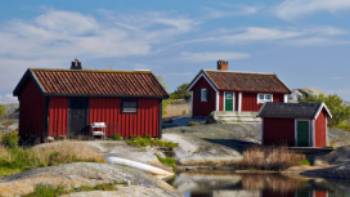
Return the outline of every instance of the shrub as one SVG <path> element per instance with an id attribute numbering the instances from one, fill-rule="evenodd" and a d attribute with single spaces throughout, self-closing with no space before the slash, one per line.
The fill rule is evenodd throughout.
<path id="1" fill-rule="evenodd" d="M 272 147 L 266 148 L 260 147 L 260 148 L 257 147 L 246 150 L 243 154 L 243 160 L 238 165 L 239 168 L 244 169 L 270 170 L 283 170 L 289 167 L 296 165 L 300 165 L 300 163 L 306 160 L 305 155 L 296 153 L 289 150 L 285 147 Z"/>
<path id="2" fill-rule="evenodd" d="M 111 137 L 112 140 L 117 141 L 122 140 L 121 134 L 120 136 L 117 132 L 115 135 L 114 133 Z"/>
<path id="3" fill-rule="evenodd" d="M 175 158 L 169 157 L 162 157 L 158 155 L 156 155 L 159 161 L 163 164 L 170 167 L 175 168 L 176 166 L 176 162 L 177 162 Z"/>
<path id="4" fill-rule="evenodd" d="M 14 148 L 18 147 L 19 137 L 17 132 L 10 132 L 3 134 L 1 137 L 1 141 L 2 145 L 3 145 L 9 148 Z"/>
<path id="5" fill-rule="evenodd" d="M 65 194 L 65 192 L 64 187 L 60 186 L 55 186 L 57 187 L 50 185 L 40 184 L 36 186 L 33 193 L 23 196 L 26 197 L 58 197 L 64 194 Z"/>
<path id="6" fill-rule="evenodd" d="M 305 103 L 309 102 L 314 103 L 319 103 L 324 102 L 329 108 L 333 116 L 334 117 L 330 120 L 329 125 L 333 127 L 343 126 L 344 128 L 344 123 L 349 124 L 348 122 L 350 118 L 350 106 L 344 103 L 344 101 L 339 96 L 335 95 L 326 95 L 320 94 L 322 95 L 314 96 L 307 96 L 299 101 Z"/>
<path id="7" fill-rule="evenodd" d="M 153 146 L 157 147 L 166 148 L 173 148 L 177 147 L 177 143 L 175 143 L 168 141 L 158 139 L 154 138 L 146 137 L 137 137 L 126 141 L 126 143 L 132 146 L 141 147 Z"/>

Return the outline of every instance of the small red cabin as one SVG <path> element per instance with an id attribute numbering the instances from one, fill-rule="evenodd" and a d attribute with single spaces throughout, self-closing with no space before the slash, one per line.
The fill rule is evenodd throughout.
<path id="1" fill-rule="evenodd" d="M 192 113 L 193 117 L 201 117 L 210 115 L 213 111 L 224 112 L 258 112 L 263 104 L 267 102 L 280 103 L 287 102 L 287 95 L 291 92 L 287 86 L 274 74 L 256 73 L 232 72 L 228 71 L 228 61 L 219 60 L 217 64 L 217 70 L 212 71 L 210 70 L 201 70 L 197 76 L 193 80 L 190 84 L 188 89 L 192 94 Z"/>
<path id="2" fill-rule="evenodd" d="M 103 122 L 107 125 L 105 135 L 110 136 L 117 134 L 126 138 L 130 137 L 141 136 L 159 137 L 161 135 L 162 113 L 161 105 L 162 99 L 168 97 L 167 93 L 152 73 L 148 71 L 117 71 L 83 70 L 79 68 L 70 70 L 56 69 L 28 69 L 14 91 L 14 95 L 18 96 L 20 108 L 19 132 L 22 142 L 33 140 L 38 140 L 42 141 L 50 137 L 71 137 L 85 135 L 89 134 L 89 125 L 95 122 Z"/>
<path id="3" fill-rule="evenodd" d="M 327 127 L 328 119 L 332 117 L 331 113 L 328 108 L 324 103 L 320 104 L 310 103 L 297 104 L 293 103 L 276 104 L 272 103 L 266 103 L 262 108 L 258 116 L 263 119 L 262 128 L 262 145 L 284 145 L 302 147 L 327 147 L 327 133 L 328 135 Z"/>

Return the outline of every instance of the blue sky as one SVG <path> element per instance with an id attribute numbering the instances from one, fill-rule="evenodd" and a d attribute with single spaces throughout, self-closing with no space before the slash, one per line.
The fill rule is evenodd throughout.
<path id="1" fill-rule="evenodd" d="M 183 82 L 189 82 L 201 68 L 215 69 L 216 59 L 229 59 L 231 70 L 239 71 L 274 72 L 291 88 L 311 87 L 320 89 L 328 93 L 335 93 L 350 101 L 350 60 L 350 0 L 267 0 L 263 1 L 203 0 L 149 0 L 145 1 L 135 0 L 122 1 L 114 0 L 101 0 L 97 1 L 39 0 L 25 1 L 14 0 L 1 2 L 0 11 L 0 102 L 14 102 L 11 93 L 18 81 L 28 67 L 68 68 L 71 60 L 77 56 L 83 63 L 83 67 L 91 69 L 150 69 L 163 78 L 170 91 Z"/>

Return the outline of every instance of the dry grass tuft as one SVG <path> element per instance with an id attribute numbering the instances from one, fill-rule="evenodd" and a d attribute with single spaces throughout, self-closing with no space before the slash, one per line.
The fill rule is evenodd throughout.
<path id="1" fill-rule="evenodd" d="M 243 153 L 243 160 L 238 164 L 239 168 L 246 169 L 269 170 L 283 170 L 287 168 L 292 166 L 299 165 L 301 162 L 306 160 L 305 155 L 296 153 L 290 150 L 286 147 L 271 147 L 267 148 L 259 147 L 255 147 L 250 149 L 249 149 Z"/>
<path id="2" fill-rule="evenodd" d="M 58 142 L 40 145 L 32 148 L 32 150 L 37 158 L 39 159 L 40 163 L 46 166 L 56 165 L 62 163 L 67 163 L 83 161 L 86 162 L 104 162 L 103 154 L 99 152 L 94 148 L 84 143 L 76 141 L 62 141 Z"/>

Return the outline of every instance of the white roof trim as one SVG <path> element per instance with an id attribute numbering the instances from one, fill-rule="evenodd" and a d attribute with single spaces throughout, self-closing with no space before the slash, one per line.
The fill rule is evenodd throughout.
<path id="1" fill-rule="evenodd" d="M 323 109 L 325 109 L 327 112 L 329 117 L 332 119 L 333 116 L 331 112 L 325 103 L 322 103 L 319 108 L 316 114 L 315 115 L 314 119 L 316 119 L 320 114 Z"/>
<path id="2" fill-rule="evenodd" d="M 204 71 L 200 71 L 200 72 L 197 76 L 192 82 L 189 86 L 187 90 L 190 91 L 193 87 L 198 81 L 201 77 L 203 77 L 213 89 L 217 92 L 219 92 L 219 91 L 213 83 L 206 75 Z"/>

